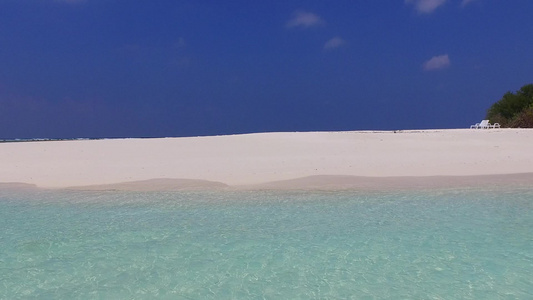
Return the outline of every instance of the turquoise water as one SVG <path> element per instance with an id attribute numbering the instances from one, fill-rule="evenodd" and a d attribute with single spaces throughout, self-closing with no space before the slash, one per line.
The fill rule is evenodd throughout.
<path id="1" fill-rule="evenodd" d="M 392 193 L 330 192 L 72 192 L 35 191 L 19 192 L 0 191 L 0 299 L 34 298 L 49 299 L 347 299 L 533 299 L 533 188 L 483 190 L 442 190 Z"/>

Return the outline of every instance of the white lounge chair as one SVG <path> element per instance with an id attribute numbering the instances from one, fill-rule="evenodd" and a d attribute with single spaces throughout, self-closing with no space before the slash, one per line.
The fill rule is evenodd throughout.
<path id="1" fill-rule="evenodd" d="M 482 120 L 479 126 L 479 128 L 483 129 L 487 129 L 491 128 L 491 123 L 490 125 L 489 120 Z"/>
<path id="2" fill-rule="evenodd" d="M 471 126 L 470 128 L 475 129 L 485 129 L 490 128 L 490 125 L 489 120 L 483 120 L 479 123 L 475 123 L 477 124 Z"/>
<path id="3" fill-rule="evenodd" d="M 492 126 L 489 122 L 489 120 L 483 120 L 479 123 L 474 124 L 476 125 L 471 125 L 470 128 L 473 129 L 486 129 L 495 128 L 499 128 L 501 127 L 499 123 L 494 123 Z"/>

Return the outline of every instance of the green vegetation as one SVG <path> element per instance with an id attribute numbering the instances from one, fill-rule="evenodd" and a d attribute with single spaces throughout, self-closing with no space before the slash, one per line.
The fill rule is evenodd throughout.
<path id="1" fill-rule="evenodd" d="M 516 93 L 508 92 L 497 102 L 492 105 L 488 111 L 487 118 L 493 123 L 498 123 L 503 127 L 510 127 L 533 128 L 533 84 L 523 85 Z"/>

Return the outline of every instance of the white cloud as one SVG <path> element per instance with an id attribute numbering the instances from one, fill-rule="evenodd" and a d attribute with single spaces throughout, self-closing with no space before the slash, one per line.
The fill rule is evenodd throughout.
<path id="1" fill-rule="evenodd" d="M 325 24 L 325 21 L 319 16 L 313 13 L 301 11 L 296 11 L 298 12 L 295 12 L 292 18 L 287 22 L 286 26 L 289 28 L 293 28 L 297 27 L 306 28 L 317 26 Z"/>
<path id="2" fill-rule="evenodd" d="M 446 55 L 441 55 L 432 57 L 430 60 L 426 61 L 423 65 L 423 69 L 427 71 L 429 71 L 441 69 L 448 67 L 450 64 L 450 60 L 448 54 L 444 54 Z"/>
<path id="3" fill-rule="evenodd" d="M 424 14 L 428 14 L 431 13 L 436 10 L 439 6 L 443 5 L 446 1 L 447 0 L 405 0 L 406 5 L 407 4 L 413 4 L 418 13 Z M 470 0 L 465 0 L 468 1 Z"/>
<path id="4" fill-rule="evenodd" d="M 326 50 L 330 50 L 335 49 L 341 47 L 346 44 L 346 41 L 339 37 L 334 37 L 326 42 L 324 46 L 325 51 Z"/>

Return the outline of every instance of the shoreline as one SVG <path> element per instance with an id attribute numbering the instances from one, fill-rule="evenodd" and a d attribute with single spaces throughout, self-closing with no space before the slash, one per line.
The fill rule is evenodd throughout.
<path id="1" fill-rule="evenodd" d="M 39 190 L 62 191 L 125 192 L 158 192 L 201 191 L 368 191 L 415 190 L 432 190 L 456 188 L 477 188 L 514 187 L 518 188 L 527 187 L 533 188 L 533 173 L 519 173 L 513 174 L 478 175 L 468 176 L 429 176 L 421 177 L 413 176 L 381 177 L 348 176 L 344 175 L 318 175 L 293 179 L 269 182 L 253 185 L 230 186 L 220 182 L 213 182 L 204 180 L 182 179 L 154 179 L 98 185 L 75 186 L 56 188 L 43 188 L 33 184 L 21 183 L 0 183 L 0 190 Z"/>
<path id="2" fill-rule="evenodd" d="M 264 133 L 176 138 L 113 139 L 44 141 L 0 143 L 0 189 L 7 182 L 24 183 L 47 189 L 106 189 L 125 190 L 240 189 L 364 189 L 429 187 L 468 184 L 533 184 L 533 129 L 496 129 L 484 130 L 463 129 L 375 131 L 307 132 Z"/>

